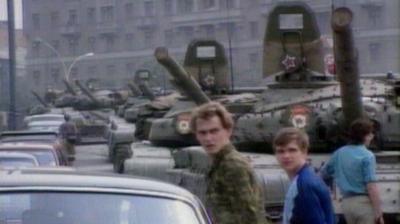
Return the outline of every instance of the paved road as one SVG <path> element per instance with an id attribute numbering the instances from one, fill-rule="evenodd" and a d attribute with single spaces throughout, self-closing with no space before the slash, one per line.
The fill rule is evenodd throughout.
<path id="1" fill-rule="evenodd" d="M 78 170 L 98 172 L 111 173 L 113 172 L 112 164 L 108 161 L 107 156 L 108 151 L 107 145 L 103 144 L 95 144 L 97 145 L 92 145 L 76 146 L 76 160 L 74 165 Z"/>

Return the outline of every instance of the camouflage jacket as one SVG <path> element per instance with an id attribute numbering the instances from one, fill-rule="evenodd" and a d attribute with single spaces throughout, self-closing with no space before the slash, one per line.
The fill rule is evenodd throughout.
<path id="1" fill-rule="evenodd" d="M 255 224 L 266 223 L 263 210 L 261 189 L 258 184 L 252 169 L 250 165 L 244 157 L 231 145 L 227 145 L 215 156 L 208 177 L 208 183 L 206 195 L 206 205 L 213 219 L 216 224 Z"/>

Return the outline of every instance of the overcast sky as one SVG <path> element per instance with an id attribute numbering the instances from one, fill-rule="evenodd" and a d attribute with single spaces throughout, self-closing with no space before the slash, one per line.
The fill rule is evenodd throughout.
<path id="1" fill-rule="evenodd" d="M 17 29 L 21 29 L 22 27 L 22 3 L 21 5 L 22 0 L 14 0 L 15 14 L 15 25 Z M 0 0 L 0 20 L 7 20 L 7 0 Z"/>

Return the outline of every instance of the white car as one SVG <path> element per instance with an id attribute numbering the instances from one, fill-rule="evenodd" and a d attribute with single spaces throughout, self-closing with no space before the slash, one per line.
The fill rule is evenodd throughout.
<path id="1" fill-rule="evenodd" d="M 64 120 L 64 115 L 62 114 L 39 114 L 41 115 L 36 115 L 28 116 L 24 118 L 24 123 L 27 124 L 32 122 L 43 121 L 56 121 L 63 122 Z"/>
<path id="2" fill-rule="evenodd" d="M 39 163 L 35 156 L 32 155 L 27 153 L 18 152 L 14 152 L 0 151 L 0 166 L 1 168 L 8 167 L 32 167 L 39 166 Z"/>

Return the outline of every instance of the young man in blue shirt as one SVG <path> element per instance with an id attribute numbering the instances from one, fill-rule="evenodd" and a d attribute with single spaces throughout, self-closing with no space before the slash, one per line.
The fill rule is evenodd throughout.
<path id="1" fill-rule="evenodd" d="M 278 132 L 274 139 L 273 143 L 276 157 L 281 166 L 287 173 L 291 182 L 287 193 L 285 199 L 283 218 L 282 224 L 333 224 L 335 219 L 329 190 L 320 177 L 316 175 L 312 168 L 307 163 L 307 157 L 309 142 L 307 134 L 300 130 L 295 128 L 284 128 Z"/>
<path id="2" fill-rule="evenodd" d="M 376 163 L 374 154 L 366 148 L 370 143 L 373 138 L 373 126 L 372 122 L 366 119 L 357 119 L 351 124 L 349 133 L 350 143 L 336 150 L 333 155 L 321 171 L 321 174 L 325 180 L 333 177 L 343 197 L 342 204 L 343 211 L 347 224 L 384 224 L 379 193 L 376 183 L 376 177 L 375 173 Z"/>

